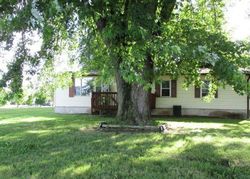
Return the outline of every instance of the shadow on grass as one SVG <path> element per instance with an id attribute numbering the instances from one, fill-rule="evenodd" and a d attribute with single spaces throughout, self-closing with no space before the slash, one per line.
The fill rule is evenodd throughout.
<path id="1" fill-rule="evenodd" d="M 171 136 L 160 134 L 139 134 L 121 133 L 119 134 L 98 132 L 86 129 L 85 131 L 81 131 L 71 130 L 66 132 L 62 131 L 48 135 L 28 134 L 20 140 L 16 140 L 0 146 L 8 149 L 5 160 L 1 160 L 1 165 L 8 166 L 8 169 L 2 171 L 2 176 L 17 177 L 29 177 L 34 176 L 40 178 L 55 177 L 76 178 L 80 177 L 93 178 L 125 178 L 129 177 L 136 178 L 150 178 L 155 177 L 164 178 L 173 177 L 196 178 L 203 177 L 207 178 L 212 177 L 216 177 L 237 178 L 249 176 L 248 164 L 239 165 L 236 157 L 235 161 L 220 154 L 220 150 L 231 148 L 239 148 L 243 151 L 250 149 L 240 143 L 232 143 L 227 146 L 223 146 L 222 149 L 212 144 L 205 143 L 193 144 L 192 137 L 198 134 L 192 134 L 186 135 L 182 134 Z M 186 144 L 178 152 L 170 153 L 168 149 L 174 150 L 175 146 L 179 141 L 185 141 Z M 155 149 L 156 153 L 152 153 Z"/>
<path id="2" fill-rule="evenodd" d="M 202 129 L 201 132 L 194 132 L 175 134 L 143 133 L 106 133 L 93 130 L 92 127 L 97 125 L 103 118 L 78 115 L 55 115 L 48 111 L 46 114 L 24 114 L 23 116 L 31 116 L 53 118 L 53 120 L 15 123 L 0 125 L 0 162 L 0 178 L 28 178 L 32 177 L 37 178 L 221 178 L 247 178 L 250 174 L 250 162 L 247 156 L 250 156 L 250 145 L 243 142 L 242 137 L 248 138 L 249 123 L 225 123 L 225 128 L 219 129 Z M 213 138 L 212 142 L 207 139 Z M 105 118 L 105 120 L 111 120 L 113 119 Z M 5 114 L 11 117 L 11 114 Z M 18 116 L 22 116 L 21 112 Z"/>

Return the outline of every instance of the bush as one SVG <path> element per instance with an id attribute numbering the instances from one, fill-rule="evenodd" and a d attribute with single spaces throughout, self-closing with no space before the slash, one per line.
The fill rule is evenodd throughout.
<path id="1" fill-rule="evenodd" d="M 25 102 L 26 105 L 32 105 L 33 103 L 33 96 L 31 95 L 30 94 Z"/>
<path id="2" fill-rule="evenodd" d="M 46 103 L 46 96 L 44 92 L 40 91 L 36 93 L 35 96 L 35 104 L 40 105 L 45 105 Z"/>
<path id="3" fill-rule="evenodd" d="M 24 98 L 23 93 L 19 92 L 21 93 L 14 93 L 10 95 L 9 96 L 9 101 L 13 104 L 20 105 L 24 104 Z"/>
<path id="4" fill-rule="evenodd" d="M 0 105 L 5 105 L 7 102 L 7 93 L 2 89 L 0 89 Z"/>

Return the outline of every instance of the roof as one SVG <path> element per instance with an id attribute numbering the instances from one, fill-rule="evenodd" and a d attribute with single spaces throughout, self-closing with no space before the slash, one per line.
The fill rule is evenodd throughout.
<path id="1" fill-rule="evenodd" d="M 207 68 L 201 68 L 199 71 L 200 74 L 208 74 L 209 73 L 211 69 Z M 250 75 L 250 69 L 248 68 L 240 68 L 239 70 L 245 74 Z"/>

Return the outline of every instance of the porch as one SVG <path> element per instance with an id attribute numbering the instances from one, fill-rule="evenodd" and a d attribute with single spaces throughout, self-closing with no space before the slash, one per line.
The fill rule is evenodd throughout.
<path id="1" fill-rule="evenodd" d="M 92 114 L 104 112 L 115 112 L 118 108 L 117 96 L 117 92 L 92 92 L 91 105 L 91 112 Z"/>
<path id="2" fill-rule="evenodd" d="M 91 112 L 92 114 L 106 112 L 110 113 L 114 113 L 116 112 L 118 108 L 117 93 L 118 92 L 92 92 L 91 103 Z M 150 94 L 150 107 L 151 109 L 155 109 L 155 104 L 156 98 L 155 94 Z"/>

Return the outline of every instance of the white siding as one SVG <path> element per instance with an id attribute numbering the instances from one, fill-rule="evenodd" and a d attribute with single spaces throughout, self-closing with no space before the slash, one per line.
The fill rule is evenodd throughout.
<path id="1" fill-rule="evenodd" d="M 238 95 L 231 87 L 227 86 L 225 89 L 221 88 L 218 89 L 218 98 L 215 99 L 208 103 L 202 100 L 202 98 L 195 98 L 194 95 L 194 87 L 190 86 L 188 90 L 185 90 L 183 87 L 184 78 L 179 78 L 177 81 L 177 96 L 176 98 L 166 97 L 157 97 L 156 100 L 156 108 L 172 108 L 174 104 L 175 105 L 181 105 L 183 109 L 184 108 L 203 109 L 246 109 L 247 102 L 247 98 L 245 94 L 245 96 Z M 170 77 L 164 76 L 162 79 L 168 80 L 169 78 Z"/>
<path id="2" fill-rule="evenodd" d="M 216 111 L 241 112 L 245 113 L 247 104 L 247 99 L 246 95 L 242 96 L 237 94 L 231 87 L 227 86 L 225 89 L 221 88 L 218 89 L 218 98 L 215 99 L 208 103 L 202 100 L 202 98 L 194 98 L 194 87 L 190 86 L 187 90 L 183 88 L 184 79 L 180 77 L 177 81 L 177 98 L 167 97 L 156 97 L 156 108 L 161 110 L 162 109 L 169 109 L 171 115 L 173 105 L 181 105 L 183 110 L 183 114 L 190 115 L 210 115 L 211 112 Z M 91 95 L 87 96 L 79 96 L 69 97 L 69 88 L 63 89 L 57 89 L 55 92 L 55 111 L 63 113 L 90 113 L 91 105 Z M 115 83 L 112 87 L 112 91 L 116 91 L 116 86 Z M 169 80 L 169 76 L 165 76 L 161 79 Z M 151 92 L 153 93 L 155 92 L 154 85 Z"/>
<path id="3" fill-rule="evenodd" d="M 54 101 L 55 107 L 78 107 L 91 108 L 91 94 L 88 96 L 79 96 L 69 97 L 69 88 L 66 88 L 62 89 L 58 88 L 55 92 Z M 112 85 L 111 86 L 111 91 L 112 91 L 116 92 L 116 85 L 114 84 Z"/>
<path id="4" fill-rule="evenodd" d="M 57 89 L 55 93 L 55 106 L 62 106 L 67 107 L 65 106 L 72 107 L 91 107 L 91 95 L 87 96 L 79 96 L 69 97 L 69 89 L 67 88 L 63 89 Z"/>

